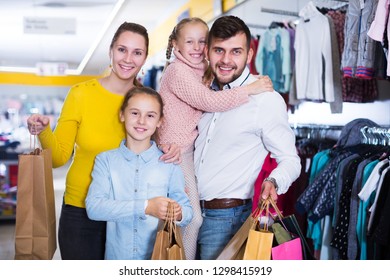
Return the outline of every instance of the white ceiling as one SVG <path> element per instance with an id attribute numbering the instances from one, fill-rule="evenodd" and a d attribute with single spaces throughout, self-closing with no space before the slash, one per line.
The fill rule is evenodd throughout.
<path id="1" fill-rule="evenodd" d="M 153 30 L 189 1 L 187 0 L 0 0 L 0 73 L 5 71 L 38 73 L 36 66 L 40 63 L 62 63 L 67 66 L 66 75 L 98 75 L 103 73 L 109 65 L 109 47 L 112 37 L 119 25 L 125 21 L 138 23 L 144 25 L 152 35 Z M 279 14 L 263 12 L 263 8 L 281 10 L 296 13 L 310 0 L 253 0 L 244 5 L 239 5 L 231 12 L 244 19 L 251 28 L 254 34 L 260 34 L 273 20 L 280 21 L 297 19 L 297 16 L 290 16 L 284 13 Z M 159 56 L 149 57 L 146 67 L 155 64 L 164 65 L 164 49 Z M 323 0 L 317 2 L 328 5 L 346 5 L 339 1 Z"/>
<path id="2" fill-rule="evenodd" d="M 125 21 L 136 22 L 145 26 L 150 33 L 157 26 L 188 1 L 182 0 L 167 1 L 155 0 L 14 0 L 0 0 L 0 71 L 36 72 L 36 63 L 66 63 L 68 69 L 66 74 L 79 74 L 94 75 L 101 74 L 108 65 L 108 50 L 111 38 L 119 25 Z"/>

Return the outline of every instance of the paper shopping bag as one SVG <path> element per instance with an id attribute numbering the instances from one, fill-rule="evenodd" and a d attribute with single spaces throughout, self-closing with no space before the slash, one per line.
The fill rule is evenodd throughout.
<path id="1" fill-rule="evenodd" d="M 308 244 L 304 235 L 301 230 L 297 220 L 294 214 L 287 216 L 283 216 L 279 209 L 278 208 L 276 203 L 271 199 L 270 198 L 270 202 L 272 206 L 276 211 L 277 212 L 277 216 L 275 220 L 276 223 L 278 223 L 289 232 L 292 236 L 297 237 L 301 240 L 299 242 L 301 245 L 302 259 L 307 260 L 313 260 L 315 259 L 313 255 L 312 251 Z M 298 241 L 294 241 L 297 242 L 293 244 L 298 244 Z M 283 246 L 289 246 L 287 244 Z"/>
<path id="2" fill-rule="evenodd" d="M 243 258 L 243 260 L 271 260 L 271 252 L 273 240 L 273 233 L 269 231 L 263 230 L 251 229 L 249 232 L 248 238 Z"/>
<path id="3" fill-rule="evenodd" d="M 246 219 L 244 223 L 232 238 L 227 244 L 217 258 L 217 260 L 242 260 L 249 232 L 250 229 L 253 222 L 253 219 L 251 215 Z"/>
<path id="4" fill-rule="evenodd" d="M 152 260 L 186 260 L 183 243 L 181 231 L 180 227 L 177 227 L 173 217 L 174 218 L 173 205 L 169 202 L 167 215 L 164 224 L 163 228 L 158 231 L 156 236 L 156 240 L 154 246 L 152 254 Z"/>
<path id="5" fill-rule="evenodd" d="M 181 228 L 177 226 L 174 224 L 172 229 L 173 229 L 172 239 L 171 246 L 168 250 L 168 260 L 186 260 L 186 259 L 183 242 Z"/>
<path id="6" fill-rule="evenodd" d="M 285 242 L 272 248 L 272 259 L 275 260 L 302 260 L 302 254 L 301 239 L 299 238 L 295 238 L 293 239 Z"/>
<path id="7" fill-rule="evenodd" d="M 274 223 L 271 227 L 274 234 L 275 240 L 278 243 L 276 244 L 281 244 L 291 240 L 293 239 L 291 234 L 286 230 L 282 224 L 278 223 Z"/>
<path id="8" fill-rule="evenodd" d="M 279 218 L 279 223 L 273 223 L 271 227 L 274 234 L 274 244 L 276 243 L 272 249 L 272 260 L 302 260 L 302 251 L 301 242 L 300 238 L 293 234 L 288 231 L 283 221 L 283 216 L 281 212 L 278 208 L 276 203 L 270 198 L 270 202 L 277 214 L 278 220 Z"/>
<path id="9" fill-rule="evenodd" d="M 164 224 L 164 225 L 157 233 L 155 242 L 153 250 L 151 259 L 154 260 L 166 260 L 168 252 L 167 249 L 169 246 L 169 233 L 166 224 Z"/>
<path id="10" fill-rule="evenodd" d="M 46 149 L 42 150 L 36 149 L 30 154 L 23 154 L 19 155 L 18 166 L 18 175 L 17 198 L 16 212 L 15 235 L 15 259 L 30 260 L 51 260 L 56 250 L 56 226 L 55 203 L 53 183 L 51 151 Z"/>
<path id="11" fill-rule="evenodd" d="M 248 237 L 243 258 L 245 260 L 271 260 L 271 251 L 273 243 L 274 234 L 270 231 L 268 231 L 268 220 L 270 216 L 269 211 L 269 203 L 267 199 L 261 202 L 260 210 L 255 213 L 254 216 L 253 222 L 249 231 Z M 264 215 L 266 218 L 264 223 L 263 221 L 263 225 L 260 225 L 260 219 Z"/>
<path id="12" fill-rule="evenodd" d="M 311 249 L 306 240 L 305 236 L 301 230 L 297 220 L 294 214 L 288 216 L 286 216 L 281 219 L 277 219 L 276 222 L 279 223 L 283 222 L 283 223 L 288 231 L 293 234 L 299 237 L 300 239 L 302 249 L 303 259 L 306 260 L 315 260 Z"/>

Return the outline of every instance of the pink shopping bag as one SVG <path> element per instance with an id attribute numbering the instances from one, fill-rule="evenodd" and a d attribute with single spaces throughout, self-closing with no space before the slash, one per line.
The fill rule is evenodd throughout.
<path id="1" fill-rule="evenodd" d="M 271 252 L 273 261 L 274 260 L 302 260 L 302 251 L 301 242 L 300 238 L 296 238 L 291 240 L 290 240 L 272 248 Z"/>

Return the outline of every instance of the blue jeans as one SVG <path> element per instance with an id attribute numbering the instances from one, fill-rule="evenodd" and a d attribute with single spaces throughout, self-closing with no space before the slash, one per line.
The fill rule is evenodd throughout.
<path id="1" fill-rule="evenodd" d="M 250 214 L 252 209 L 252 203 L 247 203 L 246 205 L 224 209 L 208 209 L 202 208 L 203 223 L 200 229 L 198 240 L 199 255 L 201 260 L 215 260 L 230 240 L 242 225 Z"/>
<path id="2" fill-rule="evenodd" d="M 87 215 L 86 209 L 64 204 L 62 206 L 58 231 L 60 252 L 62 260 L 103 260 L 105 253 L 106 227 L 106 222 L 90 220 Z"/>

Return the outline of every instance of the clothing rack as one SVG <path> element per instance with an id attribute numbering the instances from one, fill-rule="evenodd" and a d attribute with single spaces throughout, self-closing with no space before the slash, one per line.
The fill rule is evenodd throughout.
<path id="1" fill-rule="evenodd" d="M 261 11 L 261 12 L 265 13 L 269 13 L 283 15 L 291 16 L 295 17 L 299 17 L 299 16 L 298 12 L 289 11 L 276 9 L 263 8 L 262 6 Z"/>
<path id="2" fill-rule="evenodd" d="M 348 5 L 349 4 L 348 1 L 344 0 L 317 0 L 313 2 L 315 6 L 320 6 L 324 8 L 332 9 L 336 10 L 344 7 Z"/>
<path id="3" fill-rule="evenodd" d="M 344 126 L 331 125 L 309 124 L 295 124 L 290 126 L 293 130 L 297 138 L 318 139 L 329 139 L 336 140 L 340 137 L 341 131 Z"/>
<path id="4" fill-rule="evenodd" d="M 318 129 L 322 129 L 335 130 L 340 130 L 345 126 L 339 125 L 333 125 L 315 124 L 294 124 L 290 126 L 294 129 L 297 128 Z"/>
<path id="5" fill-rule="evenodd" d="M 364 144 L 377 145 L 390 146 L 390 128 L 376 127 L 372 127 L 364 126 L 364 127 L 360 129 L 362 136 L 362 143 Z"/>
<path id="6" fill-rule="evenodd" d="M 319 0 L 314 2 L 315 5 L 322 4 L 326 3 L 326 4 L 330 4 L 329 6 L 327 5 L 327 8 L 338 9 L 348 5 L 348 0 Z M 283 10 L 277 9 L 273 9 L 261 7 L 261 12 L 265 13 L 269 13 L 283 15 L 291 16 L 295 17 L 299 17 L 299 13 L 298 12 Z"/>
<path id="7" fill-rule="evenodd" d="M 270 26 L 265 25 L 257 24 L 246 24 L 249 28 L 260 29 L 266 29 Z"/>

